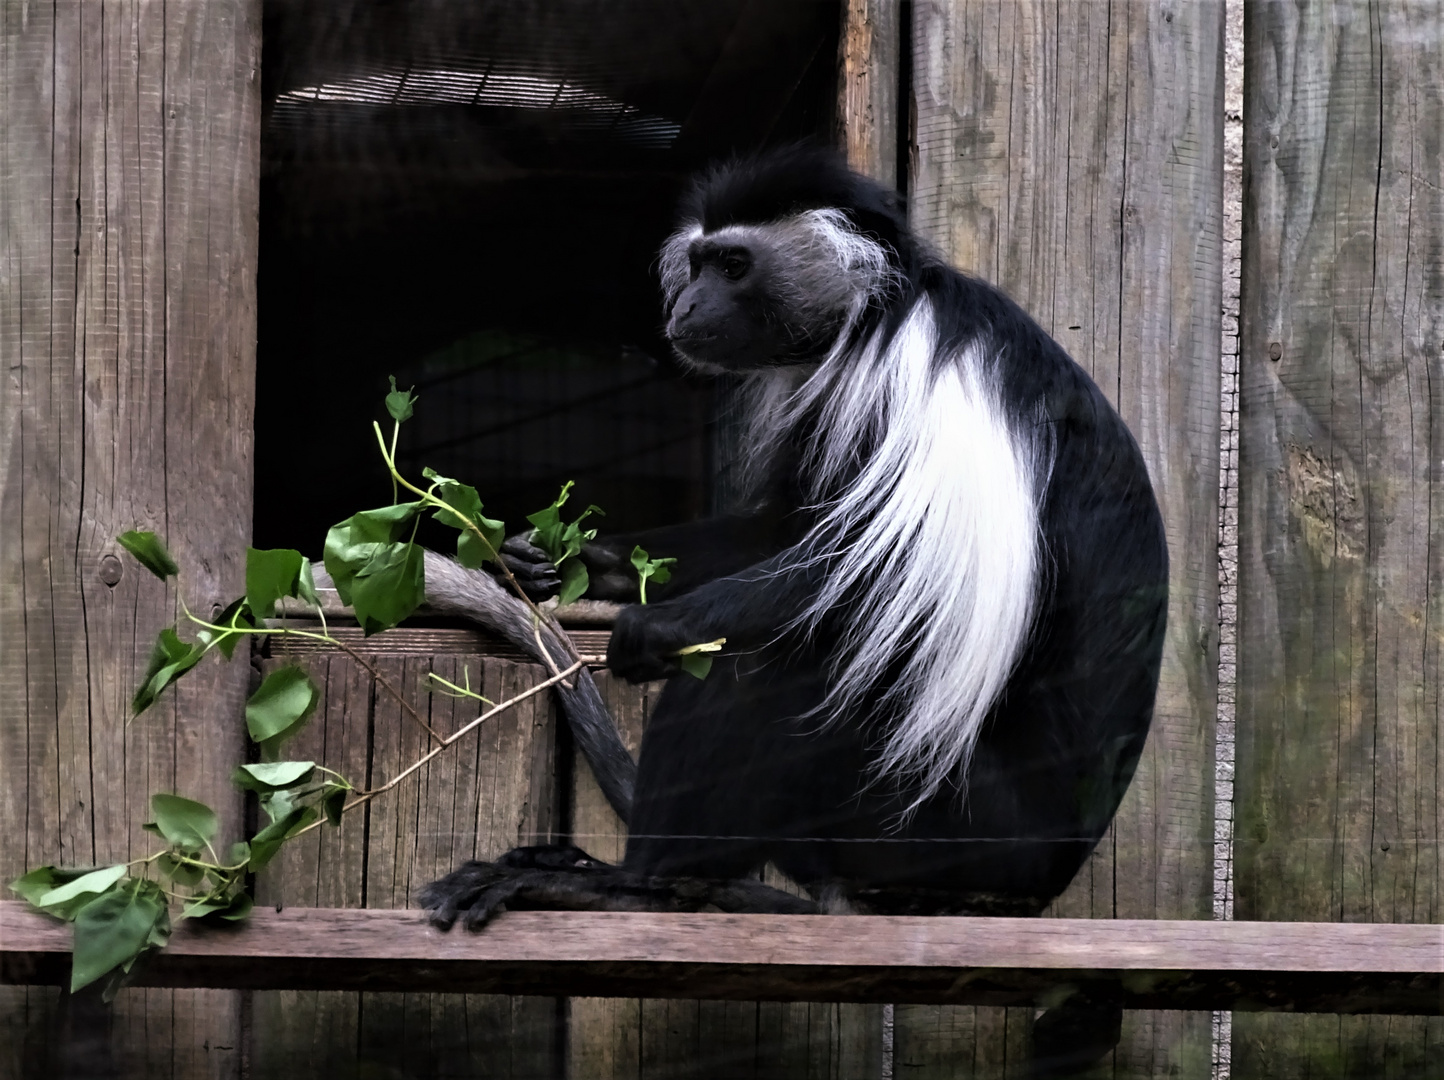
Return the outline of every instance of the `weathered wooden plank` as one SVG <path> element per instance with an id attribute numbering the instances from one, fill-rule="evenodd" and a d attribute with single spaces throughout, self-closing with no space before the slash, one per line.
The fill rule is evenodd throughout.
<path id="1" fill-rule="evenodd" d="M 1413 922 L 1444 921 L 1440 733 L 1441 514 L 1438 422 L 1443 417 L 1444 267 L 1444 8 L 1435 2 L 1372 4 L 1342 0 L 1301 5 L 1258 1 L 1245 10 L 1245 182 L 1241 370 L 1239 690 L 1235 852 L 1237 915 L 1249 918 Z M 1235 1077 L 1438 1075 L 1444 1072 L 1444 1027 L 1439 1023 L 1239 1018 L 1234 1027 L 1233 1066 Z"/>
<path id="2" fill-rule="evenodd" d="M 181 692 L 126 729 L 129 696 L 156 630 L 177 618 L 176 593 L 121 559 L 112 537 L 129 527 L 152 528 L 165 536 L 187 571 L 181 586 L 190 609 L 206 613 L 238 592 L 250 514 L 259 115 L 260 0 L 174 5 L 133 2 L 35 4 L 6 0 L 0 11 L 0 348 L 6 367 L 0 458 L 0 635 L 7 643 L 0 671 L 1 875 L 44 862 L 93 863 L 149 852 L 150 838 L 140 833 L 151 792 L 179 787 L 217 804 L 231 833 L 240 802 L 225 780 L 242 742 L 238 706 L 246 681 L 244 666 L 196 673 Z M 232 995 L 150 991 L 122 994 L 113 1030 L 122 1073 L 152 1076 L 232 1076 L 239 1066 L 236 1000 Z"/>
<path id="3" fill-rule="evenodd" d="M 251 1075 L 258 1080 L 318 1077 L 357 1070 L 359 996 L 354 992 L 324 990 L 272 991 L 254 993 L 251 1004 L 253 1038 L 248 1049 Z M 290 907 L 361 907 L 364 902 L 366 820 L 364 811 L 345 816 L 339 830 L 321 829 L 285 846 L 265 873 L 258 876 L 256 894 L 257 904 L 283 909 Z M 305 666 L 325 691 L 321 710 L 285 751 L 293 760 L 315 760 L 347 776 L 356 786 L 369 787 L 368 763 L 371 719 L 372 679 L 360 666 L 335 654 L 310 659 Z M 277 660 L 262 665 L 267 672 L 283 665 Z"/>
<path id="4" fill-rule="evenodd" d="M 266 905 L 319 903 L 381 909 L 413 906 L 417 889 L 471 857 L 491 858 L 519 843 L 546 842 L 555 826 L 554 725 L 549 702 L 533 698 L 500 715 L 419 771 L 414 779 L 344 819 L 340 831 L 320 830 L 286 849 L 260 881 L 257 898 Z M 555 1075 L 559 1004 L 553 999 L 482 994 L 443 994 L 401 987 L 362 993 L 341 987 L 256 994 L 253 1008 L 252 1075 L 295 1078 L 331 1076 L 337 1070 L 402 1069 L 438 1076 L 546 1077 Z M 356 661 L 335 651 L 270 659 L 267 668 L 301 659 L 327 695 L 325 710 L 287 750 L 289 756 L 316 760 L 347 775 L 359 787 L 378 786 L 425 753 L 433 738 Z M 426 673 L 432 671 L 459 684 L 465 679 L 493 701 L 509 697 L 541 678 L 540 668 L 477 655 L 420 656 L 406 652 L 369 655 L 368 661 L 444 736 L 474 718 L 478 705 L 426 692 Z"/>
<path id="5" fill-rule="evenodd" d="M 1029 1002 L 1061 983 L 1103 978 L 1120 980 L 1128 1007 L 1440 1014 L 1444 1007 L 1444 927 L 1432 925 L 846 916 L 510 912 L 481 933 L 437 932 L 417 910 L 259 908 L 250 922 L 227 930 L 184 925 L 141 975 L 141 984 L 372 988 L 416 992 L 507 988 L 547 994 L 568 986 L 614 996 L 666 992 L 694 999 Z M 70 928 L 15 902 L 0 903 L 4 981 L 40 984 L 63 976 L 70 947 Z"/>
<path id="6" fill-rule="evenodd" d="M 363 655 L 377 654 L 419 656 L 447 655 L 484 656 L 529 662 L 530 656 L 497 635 L 485 630 L 461 627 L 401 626 L 367 636 L 355 622 L 350 607 L 341 606 L 328 613 L 328 621 L 333 615 L 350 622 L 328 622 L 327 631 L 335 640 Z M 271 655 L 303 656 L 318 653 L 333 654 L 337 647 L 324 641 L 298 637 L 272 638 L 268 647 Z M 610 638 L 610 629 L 571 629 L 567 635 L 581 656 L 604 657 Z M 272 620 L 273 627 L 289 626 L 304 630 L 321 630 L 318 620 Z"/>
<path id="7" fill-rule="evenodd" d="M 1055 910 L 1079 915 L 1205 917 L 1209 909 L 1212 823 L 1212 722 L 1215 708 L 1217 420 L 1221 244 L 1222 2 L 1160 5 L 1131 0 L 1022 0 L 1001 4 L 972 0 L 917 0 L 912 28 L 916 171 L 909 183 L 913 224 L 957 266 L 1003 286 L 1089 371 L 1125 418 L 1144 451 L 1167 526 L 1172 564 L 1168 639 L 1153 730 L 1135 779 L 1109 835 Z M 1158 1024 L 1130 1015 L 1111 1075 L 1151 1076 L 1176 1066 L 1187 1076 L 1206 1075 L 1208 1018 L 1170 1017 Z M 1012 1063 L 975 1061 L 970 1047 L 956 1043 L 950 1053 L 914 1046 L 913 1038 L 966 1037 L 975 1029 L 964 1022 L 913 1026 L 916 1009 L 898 1027 L 897 1059 L 943 1062 L 900 1075 L 950 1076 L 952 1066 L 1004 1073 Z M 1023 1016 L 988 1020 L 1012 1032 L 1032 1020 Z"/>
<path id="8" fill-rule="evenodd" d="M 567 1003 L 566 1047 L 568 1075 L 630 1080 L 641 1076 L 644 1011 L 644 1001 L 573 997 Z M 587 764 L 574 755 L 572 763 L 569 831 L 572 841 L 600 860 L 619 863 L 625 853 L 626 827 L 607 802 Z M 633 688 L 608 673 L 598 673 L 596 684 L 630 752 L 635 756 L 639 749 L 647 712 L 648 688 Z"/>
<path id="9" fill-rule="evenodd" d="M 839 53 L 838 137 L 850 167 L 894 188 L 898 182 L 898 116 L 900 85 L 901 0 L 844 0 Z"/>

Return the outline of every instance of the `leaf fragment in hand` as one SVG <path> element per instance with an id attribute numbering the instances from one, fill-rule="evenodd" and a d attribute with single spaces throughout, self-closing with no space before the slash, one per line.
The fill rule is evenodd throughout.
<path id="1" fill-rule="evenodd" d="M 678 663 L 682 671 L 698 679 L 705 679 L 710 672 L 713 662 L 712 656 L 700 653 L 693 653 L 679 657 Z"/>

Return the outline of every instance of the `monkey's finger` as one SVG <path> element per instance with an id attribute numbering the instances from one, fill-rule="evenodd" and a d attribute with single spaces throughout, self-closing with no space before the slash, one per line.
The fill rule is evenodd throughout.
<path id="1" fill-rule="evenodd" d="M 551 579 L 559 585 L 560 581 L 559 573 L 555 565 L 549 562 L 535 563 L 526 562 L 503 554 L 501 562 L 520 580 L 539 582 L 546 579 Z"/>
<path id="2" fill-rule="evenodd" d="M 514 895 L 523 890 L 521 882 L 501 882 L 486 889 L 467 911 L 464 917 L 464 924 L 468 930 L 474 931 L 482 929 Z"/>
<path id="3" fill-rule="evenodd" d="M 532 563 L 549 563 L 550 559 L 545 551 L 530 542 L 527 538 L 529 534 L 518 534 L 506 539 L 503 543 L 500 550 L 503 556 L 510 555 L 520 561 Z"/>

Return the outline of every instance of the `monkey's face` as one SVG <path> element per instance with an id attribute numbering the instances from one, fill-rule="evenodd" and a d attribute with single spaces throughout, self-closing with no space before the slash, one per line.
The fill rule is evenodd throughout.
<path id="1" fill-rule="evenodd" d="M 773 244 L 738 235 L 740 228 L 723 237 L 698 237 L 687 248 L 690 279 L 674 301 L 665 333 L 683 360 L 700 369 L 718 372 L 745 371 L 774 365 L 814 362 L 826 353 L 841 324 L 845 313 L 830 296 L 820 304 L 819 289 L 808 295 L 807 282 L 798 280 L 796 260 Z"/>

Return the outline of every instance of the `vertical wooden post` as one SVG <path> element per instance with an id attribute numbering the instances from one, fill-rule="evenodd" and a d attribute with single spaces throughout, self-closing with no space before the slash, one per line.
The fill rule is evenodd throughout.
<path id="1" fill-rule="evenodd" d="M 1438 3 L 1340 1 L 1309 4 L 1254 2 L 1245 9 L 1245 173 L 1241 377 L 1239 673 L 1236 838 L 1237 918 L 1423 922 L 1444 921 L 1439 839 L 1444 831 L 1439 680 L 1444 586 L 1440 429 L 1444 408 L 1444 10 Z M 1444 1020 L 1235 1015 L 1232 1056 L 1234 1077 L 1367 1077 L 1444 1074 Z"/>
<path id="2" fill-rule="evenodd" d="M 900 49 L 902 30 L 902 0 L 844 0 L 839 52 L 839 95 L 838 104 L 839 142 L 852 168 L 890 186 L 898 187 L 897 124 L 900 90 Z"/>
<path id="3" fill-rule="evenodd" d="M 237 833 L 239 801 L 227 778 L 240 752 L 247 664 L 207 668 L 127 728 L 128 701 L 157 631 L 177 619 L 177 599 L 207 615 L 240 591 L 250 523 L 259 145 L 260 0 L 173 3 L 0 0 L 0 356 L 4 360 L 0 464 L 0 878 L 43 863 L 103 864 L 147 853 L 154 846 L 141 830 L 152 791 L 179 790 L 220 808 L 228 836 Z M 116 1005 L 115 1038 L 126 1075 L 233 1076 L 240 1066 L 237 997 L 214 991 L 124 991 Z M 31 1056 L 0 1063 L 24 1076 L 44 1074 L 43 992 L 5 989 L 0 997 L 0 1041 Z M 132 527 L 162 534 L 183 567 L 179 595 L 120 552 L 112 537 Z M 28 1028 L 23 1041 L 8 1038 L 17 1023 Z"/>
<path id="4" fill-rule="evenodd" d="M 1112 829 L 1053 913 L 1097 917 L 1210 917 L 1213 725 L 1216 702 L 1216 568 L 1222 140 L 1223 3 L 917 0 L 912 31 L 916 171 L 909 184 L 913 222 L 954 264 L 1004 287 L 1090 372 L 1124 417 L 1143 448 L 1167 526 L 1172 565 L 1169 631 L 1154 724 L 1142 762 Z M 1031 1019 L 1027 1011 L 898 1008 L 896 1076 L 1013 1076 Z M 1209 1019 L 1205 1014 L 1129 1014 L 1110 1076 L 1208 1076 Z"/>

